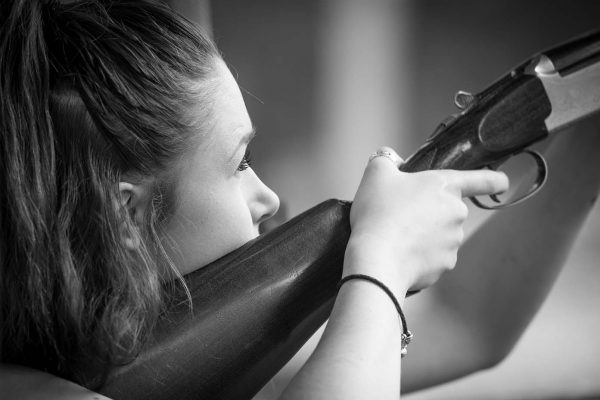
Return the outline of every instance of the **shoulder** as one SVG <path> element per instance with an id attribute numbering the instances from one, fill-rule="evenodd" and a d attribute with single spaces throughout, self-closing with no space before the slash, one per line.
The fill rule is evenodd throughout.
<path id="1" fill-rule="evenodd" d="M 36 400 L 40 399 L 49 400 L 111 400 L 106 397 L 84 388 L 74 383 L 60 378 L 53 375 L 25 367 L 7 364 L 0 364 L 0 393 L 2 393 L 2 398 L 8 400 Z"/>

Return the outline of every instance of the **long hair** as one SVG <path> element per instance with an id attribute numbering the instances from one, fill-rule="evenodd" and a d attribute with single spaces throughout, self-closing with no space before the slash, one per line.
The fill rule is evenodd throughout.
<path id="1" fill-rule="evenodd" d="M 125 362 L 134 356 L 156 320 L 162 306 L 161 273 L 169 262 L 157 233 L 168 205 L 165 174 L 172 159 L 184 151 L 193 131 L 201 129 L 203 119 L 209 117 L 208 99 L 217 51 L 213 44 L 190 24 L 163 5 L 147 1 L 115 1 L 85 0 L 62 4 L 57 1 L 23 0 L 2 0 L 0 7 L 0 361 L 31 366 L 91 386 L 110 364 Z M 118 185 L 123 176 L 154 177 L 154 198 L 142 226 L 137 226 L 120 203 Z M 138 251 L 127 250 L 122 239 L 123 226 L 136 230 L 143 239 Z M 204 104 L 204 112 L 193 114 L 191 108 Z M 83 367 L 96 372 L 90 376 L 82 373 Z"/>

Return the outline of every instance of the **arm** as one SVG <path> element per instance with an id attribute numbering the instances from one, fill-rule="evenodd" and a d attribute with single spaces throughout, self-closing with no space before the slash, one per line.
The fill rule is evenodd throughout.
<path id="1" fill-rule="evenodd" d="M 110 400 L 110 399 L 97 393 L 88 390 L 74 383 L 44 372 L 16 365 L 6 364 L 0 364 L 0 393 L 2 393 L 2 398 L 8 400 L 36 400 L 40 399 L 51 400 Z"/>
<path id="2" fill-rule="evenodd" d="M 287 388 L 282 398 L 287 399 L 359 399 L 372 398 L 383 399 L 400 398 L 400 336 L 402 327 L 395 308 L 390 300 L 381 289 L 367 282 L 359 281 L 350 281 L 341 287 L 326 329 L 315 351 Z"/>
<path id="3" fill-rule="evenodd" d="M 396 165 L 380 156 L 369 163 L 349 215 L 352 231 L 345 254 L 343 275 L 361 273 L 374 277 L 385 283 L 402 300 L 407 290 L 426 287 L 434 283 L 442 272 L 453 267 L 456 260 L 456 251 L 462 239 L 462 223 L 466 217 L 466 208 L 460 197 L 481 193 L 495 193 L 508 187 L 506 177 L 489 171 L 439 171 L 408 174 L 398 171 Z M 402 327 L 392 302 L 380 288 L 365 281 L 349 281 L 341 287 L 324 334 L 312 355 L 284 392 L 283 398 L 290 399 L 310 398 L 377 399 L 398 398 L 400 393 L 400 335 Z"/>
<path id="4" fill-rule="evenodd" d="M 413 390 L 438 384 L 496 364 L 508 354 L 544 300 L 559 272 L 577 235 L 593 206 L 600 187 L 600 119 L 594 118 L 573 129 L 560 133 L 545 151 L 550 170 L 548 184 L 538 195 L 518 206 L 497 212 L 468 239 L 461 249 L 457 269 L 424 295 L 428 297 L 425 307 L 414 312 L 408 311 L 415 334 L 420 338 L 411 345 L 412 355 L 405 365 L 403 389 Z"/>

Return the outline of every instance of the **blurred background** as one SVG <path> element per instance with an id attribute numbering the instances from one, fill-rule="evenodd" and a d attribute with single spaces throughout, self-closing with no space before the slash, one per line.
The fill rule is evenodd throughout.
<path id="1" fill-rule="evenodd" d="M 352 199 L 369 154 L 383 144 L 391 146 L 407 158 L 448 114 L 454 113 L 453 96 L 459 90 L 477 92 L 534 53 L 589 30 L 600 28 L 600 2 L 591 0 L 301 0 L 221 0 L 217 1 L 171 0 L 172 6 L 211 32 L 241 87 L 251 116 L 259 132 L 251 148 L 254 167 L 263 180 L 279 194 L 283 204 L 278 223 L 328 198 Z M 545 399 L 600 398 L 600 345 L 597 337 L 600 328 L 600 210 L 598 205 L 587 223 L 551 295 L 512 354 L 500 366 L 441 387 L 409 395 L 409 399 Z M 257 397 L 266 399 L 278 394 L 293 370 L 285 368 Z M 474 209 L 469 226 L 474 227 L 485 216 Z M 559 322 L 567 331 L 555 329 Z"/>

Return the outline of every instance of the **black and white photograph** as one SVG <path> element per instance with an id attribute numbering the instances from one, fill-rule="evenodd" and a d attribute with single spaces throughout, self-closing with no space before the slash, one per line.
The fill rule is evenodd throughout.
<path id="1" fill-rule="evenodd" d="M 4 400 L 336 400 L 600 400 L 600 205 L 600 1 L 589 0 L 0 0 L 0 398 Z"/>

